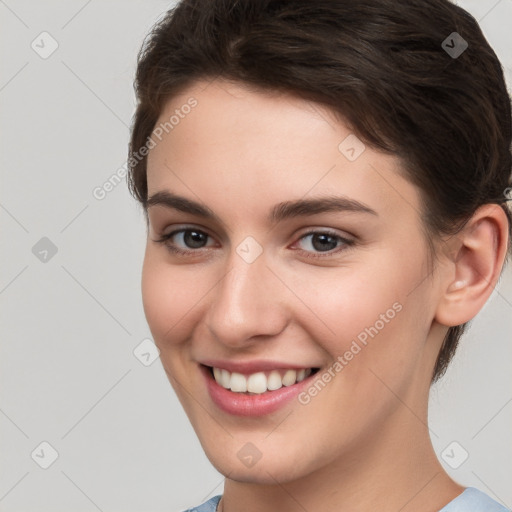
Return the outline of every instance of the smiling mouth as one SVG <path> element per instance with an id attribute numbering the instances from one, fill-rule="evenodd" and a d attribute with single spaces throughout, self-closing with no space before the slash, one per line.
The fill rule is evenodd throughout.
<path id="1" fill-rule="evenodd" d="M 235 393 L 249 395 L 257 395 L 269 392 L 277 391 L 283 387 L 288 387 L 300 382 L 319 371 L 319 368 L 283 369 L 277 369 L 269 371 L 262 371 L 249 374 L 244 374 L 236 372 L 231 372 L 225 369 L 214 367 L 206 366 L 211 376 L 221 387 Z"/>

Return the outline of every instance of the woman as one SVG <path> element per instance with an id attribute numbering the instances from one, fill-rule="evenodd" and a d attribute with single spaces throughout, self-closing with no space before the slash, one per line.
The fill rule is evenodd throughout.
<path id="1" fill-rule="evenodd" d="M 499 61 L 471 15 L 446 0 L 276 1 L 184 0 L 155 26 L 139 56 L 136 84 L 138 101 L 130 146 L 130 186 L 147 216 L 148 236 L 142 279 L 144 310 L 166 372 L 211 463 L 226 477 L 224 493 L 191 510 L 232 512 L 293 511 L 502 511 L 506 509 L 482 492 L 453 481 L 438 461 L 429 436 L 427 409 L 430 385 L 444 374 L 466 324 L 479 312 L 494 289 L 509 251 L 511 216 L 506 204 L 511 170 L 511 106 Z"/>

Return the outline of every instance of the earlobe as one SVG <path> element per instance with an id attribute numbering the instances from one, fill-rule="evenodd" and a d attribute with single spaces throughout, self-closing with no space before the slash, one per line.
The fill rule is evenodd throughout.
<path id="1" fill-rule="evenodd" d="M 441 283 L 441 295 L 435 317 L 438 322 L 446 326 L 454 326 L 463 324 L 475 317 L 482 308 L 496 286 L 506 255 L 508 243 L 508 219 L 502 208 L 497 205 L 488 204 L 479 208 L 453 242 L 455 246 L 455 257 L 449 259 L 446 263 L 448 267 L 447 277 Z"/>

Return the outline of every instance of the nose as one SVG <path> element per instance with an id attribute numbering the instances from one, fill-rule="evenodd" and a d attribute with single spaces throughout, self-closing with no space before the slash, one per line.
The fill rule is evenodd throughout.
<path id="1" fill-rule="evenodd" d="M 283 331 L 289 320 L 285 303 L 286 297 L 283 284 L 279 281 L 267 265 L 265 253 L 261 254 L 254 262 L 248 264 L 234 250 L 226 267 L 227 272 L 215 288 L 215 292 L 211 296 L 211 302 L 206 314 L 206 320 L 207 326 L 214 339 L 220 343 L 233 348 L 245 347 L 252 342 L 263 337 L 272 337 Z"/>

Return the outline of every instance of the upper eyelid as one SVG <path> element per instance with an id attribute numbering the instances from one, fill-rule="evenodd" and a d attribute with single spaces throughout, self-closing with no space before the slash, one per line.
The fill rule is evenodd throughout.
<path id="1" fill-rule="evenodd" d="M 309 234 L 322 233 L 328 233 L 343 238 L 352 237 L 356 236 L 342 230 L 339 230 L 335 228 L 324 227 L 320 226 L 311 227 L 305 228 L 303 229 L 306 231 L 296 230 L 300 232 L 295 235 L 301 237 Z M 166 233 L 162 234 L 162 236 L 170 236 L 179 232 L 191 230 L 195 230 L 203 233 L 215 239 L 215 236 L 210 233 L 208 228 L 203 227 L 198 225 L 185 225 L 182 227 L 175 228 Z M 348 236 L 345 236 L 338 231 L 340 231 Z"/>
<path id="2" fill-rule="evenodd" d="M 304 232 L 295 234 L 296 240 L 292 243 L 295 244 L 303 238 L 309 236 L 316 234 L 326 234 L 337 237 L 344 242 L 353 242 L 355 237 L 352 235 L 347 233 L 348 236 L 338 233 L 334 228 L 318 227 L 308 227 Z M 209 233 L 205 228 L 188 225 L 188 226 L 177 228 L 172 230 L 168 233 L 162 235 L 159 239 L 169 239 L 178 234 L 188 231 L 197 231 L 202 233 L 215 240 L 215 237 Z M 188 248 L 184 250 L 189 250 L 195 252 L 203 248 L 195 249 Z"/>
<path id="3" fill-rule="evenodd" d="M 161 234 L 161 238 L 164 238 L 171 237 L 179 233 L 182 233 L 188 231 L 195 231 L 200 232 L 207 235 L 209 237 L 213 239 L 217 238 L 211 234 L 207 229 L 200 227 L 190 226 L 186 226 L 188 227 L 183 227 L 170 230 L 168 233 Z"/>

